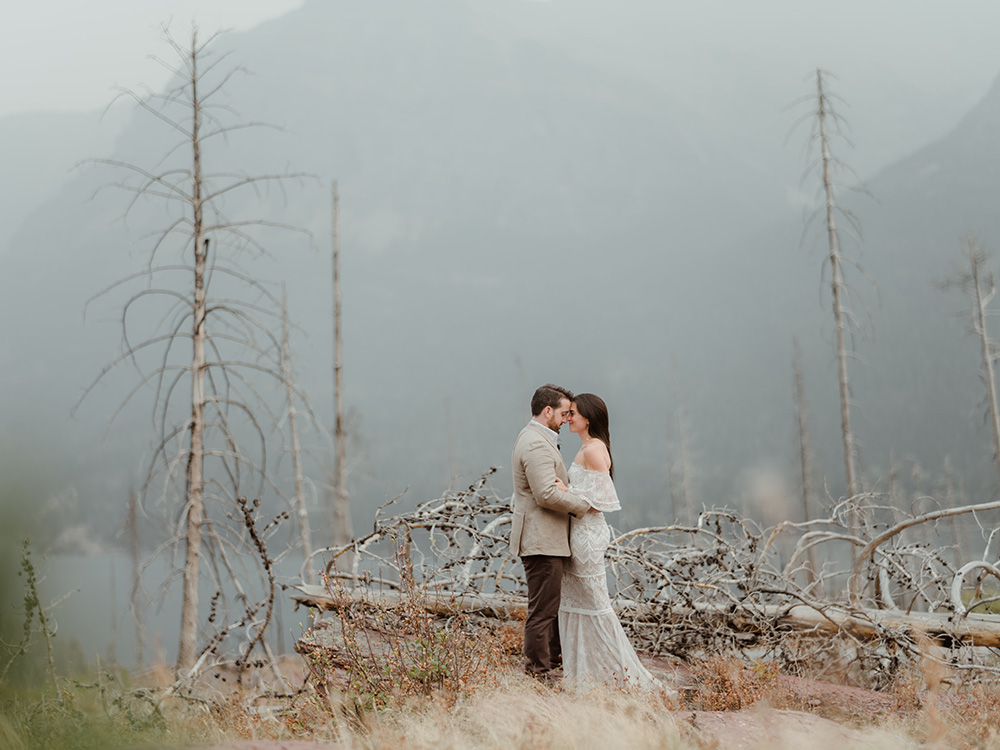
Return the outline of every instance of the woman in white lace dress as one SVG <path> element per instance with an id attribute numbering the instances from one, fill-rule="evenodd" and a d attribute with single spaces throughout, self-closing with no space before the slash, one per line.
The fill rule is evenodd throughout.
<path id="1" fill-rule="evenodd" d="M 572 492 L 587 501 L 593 509 L 581 519 L 571 518 L 570 543 L 571 555 L 563 570 L 559 616 L 559 631 L 562 648 L 564 686 L 583 689 L 605 685 L 614 685 L 653 690 L 666 690 L 640 662 L 612 607 L 608 591 L 604 558 L 610 539 L 610 530 L 603 513 L 619 510 L 620 505 L 614 485 L 607 407 L 601 398 L 592 394 L 579 394 L 573 403 L 569 418 L 570 431 L 579 434 L 582 445 L 568 471 Z"/>

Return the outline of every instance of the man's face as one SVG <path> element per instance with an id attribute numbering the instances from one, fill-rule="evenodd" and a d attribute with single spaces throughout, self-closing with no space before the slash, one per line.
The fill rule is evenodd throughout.
<path id="1" fill-rule="evenodd" d="M 547 425 L 550 429 L 558 433 L 562 425 L 568 421 L 571 408 L 571 402 L 567 399 L 563 398 L 560 402 L 559 406 L 552 410 Z"/>

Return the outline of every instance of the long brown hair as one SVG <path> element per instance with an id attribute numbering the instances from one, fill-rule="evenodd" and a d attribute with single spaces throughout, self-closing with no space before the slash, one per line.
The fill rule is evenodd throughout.
<path id="1" fill-rule="evenodd" d="M 589 393 L 577 394 L 574 400 L 576 411 L 589 422 L 587 430 L 591 437 L 600 439 L 606 446 L 611 457 L 611 447 L 608 410 L 606 404 L 599 396 Z M 610 477 L 614 478 L 613 458 L 611 458 Z"/>

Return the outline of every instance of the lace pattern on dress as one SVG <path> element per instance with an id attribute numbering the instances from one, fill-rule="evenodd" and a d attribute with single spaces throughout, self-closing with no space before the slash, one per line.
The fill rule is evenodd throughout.
<path id="1" fill-rule="evenodd" d="M 621 506 L 612 480 L 609 473 L 588 469 L 574 462 L 569 466 L 568 477 L 572 486 L 572 493 L 587 501 L 594 508 L 602 512 L 610 512 L 620 510 Z"/>
<path id="2" fill-rule="evenodd" d="M 564 669 L 564 684 L 571 689 L 584 689 L 606 685 L 627 686 L 656 691 L 663 687 L 640 662 L 613 609 L 608 590 L 604 557 L 612 535 L 602 513 L 588 513 L 582 518 L 571 518 L 570 533 L 571 556 L 564 564 L 559 615 L 559 627 Z M 587 500 L 592 506 L 616 510 L 620 508 L 613 484 L 608 473 L 591 471 L 573 463 L 569 471 L 572 492 Z"/>

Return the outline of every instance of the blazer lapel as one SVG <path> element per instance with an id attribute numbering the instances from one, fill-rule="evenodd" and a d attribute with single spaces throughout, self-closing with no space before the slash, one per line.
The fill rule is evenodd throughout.
<path id="1" fill-rule="evenodd" d="M 553 448 L 557 448 L 557 444 L 556 439 L 553 438 L 551 431 L 541 425 L 533 420 L 530 420 L 527 426 L 528 428 L 533 430 L 547 439 Z"/>
<path id="2" fill-rule="evenodd" d="M 568 484 L 568 477 L 565 465 L 557 444 L 552 435 L 541 425 L 533 420 L 527 424 L 528 429 L 531 429 L 545 438 L 554 455 L 557 475 L 563 482 Z"/>

